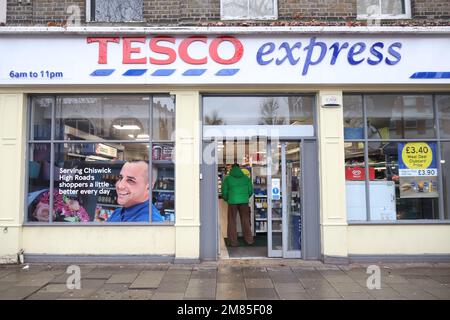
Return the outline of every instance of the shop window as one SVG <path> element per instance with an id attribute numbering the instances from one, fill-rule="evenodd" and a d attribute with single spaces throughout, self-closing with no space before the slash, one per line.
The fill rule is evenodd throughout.
<path id="1" fill-rule="evenodd" d="M 175 176 L 173 158 L 174 151 L 173 126 L 175 107 L 173 99 L 169 96 L 116 95 L 68 96 L 44 97 L 37 96 L 31 98 L 31 115 L 29 149 L 27 216 L 29 222 L 71 223 L 108 222 L 170 223 L 175 221 Z M 157 122 L 162 119 L 169 123 L 163 131 L 166 138 L 162 144 L 160 135 L 149 135 L 151 113 Z M 165 115 L 154 111 L 161 108 L 153 101 L 172 101 L 170 122 Z M 55 127 L 53 135 L 50 130 Z"/>
<path id="2" fill-rule="evenodd" d="M 311 96 L 263 96 L 259 97 L 253 96 L 233 96 L 223 97 L 207 96 L 203 98 L 203 124 L 206 125 L 313 125 L 314 98 Z"/>
<path id="3" fill-rule="evenodd" d="M 443 195 L 447 195 L 444 199 L 444 203 L 445 219 L 450 219 L 450 195 L 450 180 L 450 141 L 441 143 L 441 148 L 442 152 L 441 161 L 442 175 Z"/>
<path id="4" fill-rule="evenodd" d="M 366 220 L 366 194 L 365 175 L 366 175 L 364 155 L 364 142 L 345 142 L 345 166 L 346 188 L 347 198 L 346 196 L 347 208 L 347 215 L 349 220 Z"/>
<path id="5" fill-rule="evenodd" d="M 139 137 L 149 138 L 150 98 L 144 95 L 130 96 L 123 95 L 111 96 L 106 95 L 102 96 L 67 96 L 61 97 L 56 100 L 55 131 L 55 140 L 86 140 L 90 141 L 103 140 L 135 140 Z"/>
<path id="6" fill-rule="evenodd" d="M 445 118 L 445 107 L 438 107 L 447 104 L 443 96 L 423 95 L 376 94 L 364 95 L 345 94 L 344 99 L 344 127 L 347 197 L 347 212 L 348 220 L 365 221 L 369 217 L 369 221 L 425 220 L 448 219 L 447 201 L 449 188 L 445 185 L 448 174 L 445 166 L 446 141 L 440 145 L 439 141 L 444 139 L 438 137 L 435 131 L 437 119 Z M 362 130 L 355 133 L 347 128 L 357 128 Z M 440 208 L 446 208 L 444 212 L 440 212 Z M 434 113 L 434 109 L 438 110 L 436 117 Z M 435 100 L 437 106 L 432 105 Z M 351 170 L 356 166 L 358 170 Z M 354 200 L 357 196 L 359 201 Z"/>
<path id="7" fill-rule="evenodd" d="M 375 173 L 374 179 L 369 182 L 369 194 L 376 194 L 371 198 L 370 209 L 370 214 L 371 220 L 398 220 L 421 219 L 439 219 L 439 206 L 438 177 L 427 173 L 428 169 L 424 169 L 424 175 L 420 172 L 416 175 L 409 176 L 410 173 L 401 174 L 401 170 L 410 170 L 400 168 L 407 168 L 407 163 L 403 164 L 399 163 L 399 157 L 405 159 L 405 153 L 411 153 L 419 151 L 412 148 L 429 148 L 428 152 L 422 152 L 425 156 L 431 152 L 436 155 L 437 148 L 435 142 L 431 142 L 423 143 L 417 147 L 413 143 L 403 142 L 384 142 L 371 142 L 368 144 L 369 166 Z M 436 163 L 430 165 L 430 167 L 436 167 Z"/>
<path id="8" fill-rule="evenodd" d="M 438 111 L 440 115 L 439 120 L 440 134 L 441 138 L 450 138 L 450 95 L 439 95 L 437 96 L 436 97 L 436 102 L 438 107 Z"/>
<path id="9" fill-rule="evenodd" d="M 174 140 L 173 135 L 175 131 L 175 103 L 172 97 L 153 97 L 153 123 L 152 127 L 153 137 L 155 141 L 167 141 Z"/>
<path id="10" fill-rule="evenodd" d="M 52 111 L 54 106 L 54 102 L 55 102 L 53 97 L 37 97 L 32 100 L 32 107 L 31 113 L 33 118 L 32 125 L 30 132 L 30 139 L 35 140 L 50 140 L 51 138 Z"/>
<path id="11" fill-rule="evenodd" d="M 87 21 L 96 22 L 139 22 L 143 21 L 143 0 L 86 0 L 87 14 Z"/>
<path id="12" fill-rule="evenodd" d="M 435 125 L 435 119 L 433 109 L 432 95 L 368 95 L 365 97 L 367 116 L 367 134 L 368 139 L 411 139 L 436 138 Z"/>
<path id="13" fill-rule="evenodd" d="M 410 0 L 357 0 L 357 19 L 411 19 L 411 7 Z"/>
<path id="14" fill-rule="evenodd" d="M 358 95 L 344 95 L 344 106 L 345 104 L 344 113 L 344 139 L 364 139 L 364 127 L 363 114 L 362 97 Z"/>
<path id="15" fill-rule="evenodd" d="M 221 0 L 221 19 L 226 20 L 239 20 L 250 19 L 254 20 L 263 19 L 277 19 L 278 13 L 277 4 L 277 0 Z"/>

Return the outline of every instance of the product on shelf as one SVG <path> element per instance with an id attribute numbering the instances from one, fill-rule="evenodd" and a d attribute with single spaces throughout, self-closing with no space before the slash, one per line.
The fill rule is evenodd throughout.
<path id="1" fill-rule="evenodd" d="M 252 176 L 254 194 L 253 201 L 254 219 L 255 233 L 263 233 L 267 232 L 267 216 L 268 212 L 267 185 L 267 178 L 263 174 L 265 168 L 264 166 L 260 166 L 253 164 L 252 170 L 253 178 Z"/>
<path id="2" fill-rule="evenodd" d="M 172 160 L 173 156 L 174 149 L 173 145 L 167 144 L 162 144 L 158 145 L 154 145 L 152 148 L 152 159 L 155 160 L 162 160 L 167 161 Z"/>

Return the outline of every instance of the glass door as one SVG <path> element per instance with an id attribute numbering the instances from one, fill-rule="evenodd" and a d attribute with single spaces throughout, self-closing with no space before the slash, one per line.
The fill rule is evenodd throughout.
<path id="1" fill-rule="evenodd" d="M 269 142 L 268 150 L 271 150 L 268 165 L 268 181 L 269 185 L 268 214 L 268 257 L 301 258 L 301 216 L 302 212 L 301 201 L 302 190 L 301 175 L 301 142 L 276 142 Z"/>
<path id="2" fill-rule="evenodd" d="M 283 203 L 284 191 L 282 187 L 283 174 L 282 155 L 282 143 L 271 141 L 269 143 L 268 150 L 270 150 L 270 156 L 268 159 L 268 188 L 269 192 L 268 205 L 268 257 L 283 257 L 283 239 L 282 235 L 283 213 Z"/>
<path id="3" fill-rule="evenodd" d="M 282 152 L 284 168 L 283 176 L 285 180 L 284 184 L 285 188 L 285 202 L 283 206 L 285 214 L 283 216 L 283 257 L 288 258 L 300 258 L 301 254 L 301 214 L 302 210 L 301 203 L 301 147 L 301 142 L 288 142 L 283 144 Z"/>

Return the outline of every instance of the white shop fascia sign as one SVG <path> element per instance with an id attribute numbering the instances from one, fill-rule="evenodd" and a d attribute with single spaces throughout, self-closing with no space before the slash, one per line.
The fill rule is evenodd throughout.
<path id="1" fill-rule="evenodd" d="M 121 36 L 115 37 L 72 35 L 56 36 L 8 35 L 0 37 L 0 85 L 71 84 L 162 84 L 176 85 L 211 84 L 441 84 L 450 83 L 450 37 L 446 35 L 357 35 L 325 36 L 300 34 L 296 35 L 276 36 L 227 35 L 176 35 Z"/>

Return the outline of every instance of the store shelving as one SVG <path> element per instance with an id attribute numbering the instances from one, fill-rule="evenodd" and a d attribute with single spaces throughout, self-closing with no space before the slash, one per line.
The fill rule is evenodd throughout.
<path id="1" fill-rule="evenodd" d="M 268 220 L 267 216 L 268 212 L 268 198 L 267 187 L 266 166 L 264 165 L 253 164 L 252 169 L 252 180 L 254 192 L 253 201 L 253 206 L 255 234 L 258 233 L 267 233 L 268 229 Z"/>

